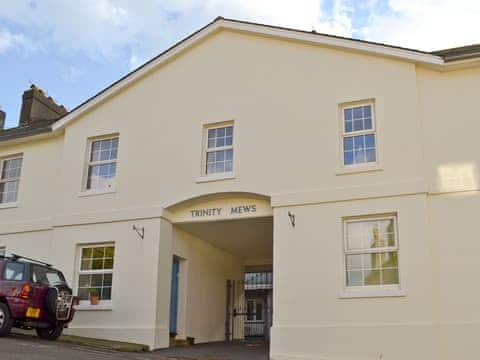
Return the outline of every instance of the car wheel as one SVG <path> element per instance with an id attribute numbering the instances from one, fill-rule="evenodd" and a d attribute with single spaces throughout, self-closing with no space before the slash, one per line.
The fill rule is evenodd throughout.
<path id="1" fill-rule="evenodd" d="M 45 328 L 36 328 L 37 335 L 41 338 L 47 340 L 54 341 L 52 340 L 57 340 L 61 335 L 63 331 L 64 325 L 62 324 L 58 324 L 56 325 L 51 326 L 53 327 Z"/>
<path id="2" fill-rule="evenodd" d="M 52 316 L 56 317 L 57 307 L 57 299 L 59 295 L 59 294 L 66 293 L 70 295 L 72 294 L 72 290 L 67 287 L 63 286 L 60 286 L 56 288 L 49 288 L 46 296 L 44 305 L 47 312 Z"/>
<path id="3" fill-rule="evenodd" d="M 13 319 L 11 315 L 10 311 L 7 305 L 3 303 L 0 303 L 0 337 L 2 337 L 7 336 L 10 332 L 13 325 Z"/>
<path id="4" fill-rule="evenodd" d="M 45 303 L 44 303 L 47 313 L 51 315 L 51 316 L 55 316 L 56 314 L 57 300 L 58 293 L 57 289 L 53 288 L 49 288 L 47 294 L 45 298 Z"/>

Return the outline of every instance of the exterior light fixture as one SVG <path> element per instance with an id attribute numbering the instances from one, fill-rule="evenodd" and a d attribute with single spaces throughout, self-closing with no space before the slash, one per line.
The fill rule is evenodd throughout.
<path id="1" fill-rule="evenodd" d="M 289 211 L 288 214 L 292 227 L 295 227 L 295 214 L 293 212 Z"/>
<path id="2" fill-rule="evenodd" d="M 144 237 L 144 227 L 140 227 L 142 228 L 135 226 L 137 225 L 133 225 L 132 228 L 143 241 Z"/>

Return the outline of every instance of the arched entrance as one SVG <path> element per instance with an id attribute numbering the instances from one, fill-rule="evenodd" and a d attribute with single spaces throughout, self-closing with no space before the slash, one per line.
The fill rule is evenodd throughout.
<path id="1" fill-rule="evenodd" d="M 203 195 L 179 202 L 166 207 L 163 215 L 172 225 L 172 277 L 170 309 L 170 329 L 174 344 L 180 342 L 201 343 L 227 340 L 268 339 L 268 332 L 271 325 L 273 278 L 272 274 L 273 260 L 273 213 L 268 196 L 242 192 L 231 192 Z"/>

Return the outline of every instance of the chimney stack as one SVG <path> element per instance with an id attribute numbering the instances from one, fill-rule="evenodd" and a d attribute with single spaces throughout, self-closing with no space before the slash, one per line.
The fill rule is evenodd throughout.
<path id="1" fill-rule="evenodd" d="M 58 105 L 53 98 L 49 96 L 41 89 L 32 84 L 29 90 L 26 90 L 23 94 L 21 111 L 20 115 L 19 126 L 23 126 L 31 124 L 36 121 L 53 120 L 60 118 L 63 115 L 67 113 L 67 109 L 62 105 Z"/>
<path id="2" fill-rule="evenodd" d="M 5 125 L 6 113 L 2 110 L 0 108 L 0 131 L 4 130 Z"/>

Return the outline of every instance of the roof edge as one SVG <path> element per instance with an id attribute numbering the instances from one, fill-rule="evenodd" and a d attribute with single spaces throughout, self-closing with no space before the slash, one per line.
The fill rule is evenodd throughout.
<path id="1" fill-rule="evenodd" d="M 257 34 L 306 42 L 330 47 L 356 51 L 365 53 L 401 59 L 412 62 L 423 63 L 431 65 L 442 65 L 444 62 L 442 57 L 428 52 L 396 46 L 380 43 L 350 38 L 321 33 L 270 25 L 249 22 L 223 18 L 222 20 L 225 25 L 223 27 L 234 30 L 238 30 Z"/>
<path id="2" fill-rule="evenodd" d="M 25 133 L 14 135 L 0 136 L 0 147 L 10 145 L 16 145 L 22 143 L 30 142 L 34 140 L 39 140 L 51 137 L 55 135 L 52 130 L 50 125 L 49 127 L 40 128 L 27 132 L 29 133 Z"/>
<path id="3" fill-rule="evenodd" d="M 477 58 L 480 58 L 480 44 L 475 44 L 471 45 L 440 50 L 434 51 L 431 53 L 442 57 L 446 63 L 457 61 L 465 60 L 469 60 Z"/>

